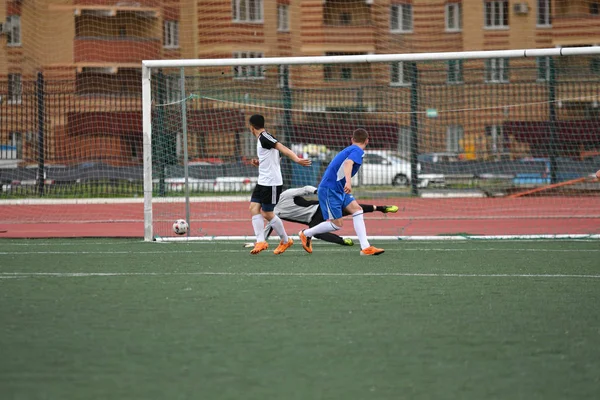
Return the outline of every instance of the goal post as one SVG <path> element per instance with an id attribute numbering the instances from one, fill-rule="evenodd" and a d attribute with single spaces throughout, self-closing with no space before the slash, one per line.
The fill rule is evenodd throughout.
<path id="1" fill-rule="evenodd" d="M 226 237 L 253 238 L 247 204 L 258 173 L 248 163 L 256 148 L 246 124 L 249 116 L 257 112 L 266 115 L 266 128 L 299 155 L 312 158 L 317 166 L 304 172 L 283 160 L 284 186 L 317 185 L 321 173 L 333 155 L 347 144 L 353 128 L 364 127 L 372 134 L 364 165 L 354 185 L 360 202 L 400 205 L 398 215 L 369 214 L 368 230 L 371 236 L 400 237 L 417 221 L 447 221 L 449 234 L 462 234 L 460 222 L 451 228 L 451 221 L 475 221 L 484 225 L 498 219 L 507 222 L 558 218 L 589 222 L 600 217 L 590 210 L 572 208 L 584 198 L 591 204 L 598 204 L 598 185 L 587 178 L 595 173 L 594 161 L 584 161 L 578 152 L 583 148 L 600 151 L 600 132 L 598 107 L 600 88 L 600 47 L 559 48 L 433 53 L 340 55 L 266 58 L 248 51 L 233 58 L 180 60 L 147 60 L 142 62 L 144 240 L 177 239 L 170 226 L 176 219 L 185 218 L 191 226 L 185 239 Z M 557 185 L 552 191 L 531 189 L 570 180 L 577 181 L 571 185 Z M 586 225 L 582 233 L 599 233 Z M 530 190 L 532 196 L 510 196 Z"/>

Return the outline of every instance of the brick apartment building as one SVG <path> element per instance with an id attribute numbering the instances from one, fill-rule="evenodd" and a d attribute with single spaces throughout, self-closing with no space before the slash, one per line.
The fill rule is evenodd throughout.
<path id="1" fill-rule="evenodd" d="M 98 159 L 99 153 L 110 162 L 124 164 L 141 162 L 140 72 L 142 59 L 164 59 L 307 56 L 520 49 L 600 45 L 600 1 L 576 0 L 140 0 L 134 2 L 109 0 L 0 0 L 0 20 L 3 24 L 0 47 L 0 144 L 18 149 L 19 158 L 36 160 L 36 81 L 41 71 L 47 93 L 45 104 L 45 151 L 48 162 L 71 163 Z M 542 138 L 549 115 L 547 100 L 550 61 L 546 59 L 496 59 L 419 65 L 420 83 L 432 86 L 420 96 L 421 107 L 433 110 L 473 110 L 468 113 L 442 113 L 436 118 L 421 118 L 420 128 L 426 135 L 419 141 L 422 152 L 451 150 L 465 153 L 470 158 L 487 158 L 504 154 L 508 149 L 525 154 Z M 362 109 L 377 112 L 390 110 L 389 97 L 397 99 L 404 112 L 409 110 L 411 78 L 407 64 L 397 63 L 393 65 L 301 67 L 289 68 L 289 84 L 295 91 L 361 88 L 360 105 L 356 96 L 321 97 L 309 93 L 295 99 L 295 107 L 309 110 L 293 123 L 317 123 L 321 111 Z M 600 83 L 600 61 L 592 56 L 556 62 L 563 71 L 556 83 L 557 119 L 565 122 L 558 134 L 574 149 L 585 150 L 599 145 L 598 106 Z M 192 138 L 193 156 L 230 156 L 236 151 L 235 134 L 226 127 L 219 133 L 231 138 L 214 147 L 200 137 Z M 280 84 L 281 71 L 247 69 L 232 70 L 231 85 L 238 85 L 253 73 L 275 88 Z M 400 130 L 394 145 L 401 150 L 411 115 L 403 113 L 392 118 Z M 369 123 L 390 122 L 390 115 L 376 116 Z M 531 107 L 496 107 L 502 104 L 516 104 L 531 103 Z"/>

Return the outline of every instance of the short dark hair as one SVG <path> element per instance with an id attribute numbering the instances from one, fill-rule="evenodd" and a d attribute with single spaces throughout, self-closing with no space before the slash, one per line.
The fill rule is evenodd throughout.
<path id="1" fill-rule="evenodd" d="M 353 141 L 359 143 L 363 143 L 367 140 L 369 136 L 368 132 L 364 129 L 363 128 L 359 128 L 354 131 L 353 136 Z"/>
<path id="2" fill-rule="evenodd" d="M 254 114 L 256 115 L 252 115 L 249 119 L 249 123 L 256 129 L 260 129 L 264 128 L 265 124 L 265 120 L 263 116 L 258 114 Z"/>

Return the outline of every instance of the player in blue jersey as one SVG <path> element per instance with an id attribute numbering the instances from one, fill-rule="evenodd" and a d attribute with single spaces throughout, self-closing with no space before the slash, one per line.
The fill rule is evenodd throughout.
<path id="1" fill-rule="evenodd" d="M 318 188 L 318 199 L 325 221 L 311 228 L 299 232 L 303 247 L 308 253 L 312 253 L 312 245 L 311 238 L 316 235 L 339 230 L 343 225 L 342 219 L 344 210 L 352 215 L 354 227 L 361 246 L 361 255 L 381 255 L 385 250 L 371 246 L 367 238 L 366 229 L 363 217 L 363 210 L 355 199 L 352 194 L 351 178 L 357 173 L 361 165 L 365 149 L 368 143 L 368 132 L 361 128 L 354 131 L 352 138 L 352 145 L 348 146 L 335 156 L 324 173 Z"/>

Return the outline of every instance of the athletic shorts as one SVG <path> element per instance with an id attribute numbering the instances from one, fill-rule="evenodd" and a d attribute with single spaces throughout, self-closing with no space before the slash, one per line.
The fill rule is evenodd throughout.
<path id="1" fill-rule="evenodd" d="M 318 193 L 318 197 L 323 217 L 325 220 L 342 218 L 344 209 L 355 199 L 353 195 L 342 192 L 335 191 L 327 188 L 319 188 Z"/>
<path id="2" fill-rule="evenodd" d="M 257 184 L 254 189 L 251 196 L 251 202 L 256 203 L 260 203 L 263 211 L 274 211 L 275 206 L 278 202 L 280 195 L 282 191 L 282 185 L 278 186 L 265 186 Z"/>

